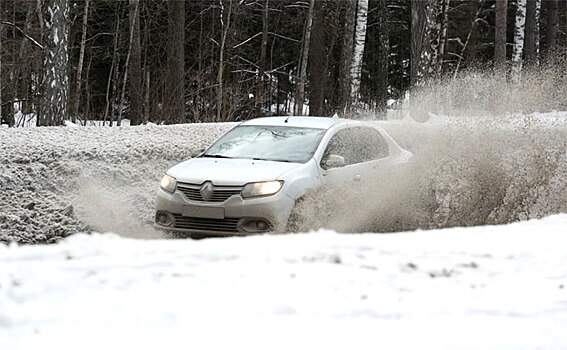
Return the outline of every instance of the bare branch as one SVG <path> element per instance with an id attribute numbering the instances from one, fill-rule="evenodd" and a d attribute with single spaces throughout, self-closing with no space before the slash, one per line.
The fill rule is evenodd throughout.
<path id="1" fill-rule="evenodd" d="M 18 31 L 26 38 L 32 42 L 32 43 L 38 47 L 43 50 L 44 48 L 45 47 L 23 30 L 14 24 L 10 22 L 5 21 L 1 21 L 2 24 L 10 26 L 14 28 Z"/>

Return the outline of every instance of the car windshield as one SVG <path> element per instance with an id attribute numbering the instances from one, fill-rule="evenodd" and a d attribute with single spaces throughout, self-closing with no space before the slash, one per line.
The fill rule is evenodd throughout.
<path id="1" fill-rule="evenodd" d="M 277 126 L 244 125 L 236 127 L 222 137 L 201 156 L 205 157 L 228 158 L 238 158 L 275 161 L 305 163 L 312 157 L 320 141 L 326 130 L 322 129 L 297 127 Z"/>

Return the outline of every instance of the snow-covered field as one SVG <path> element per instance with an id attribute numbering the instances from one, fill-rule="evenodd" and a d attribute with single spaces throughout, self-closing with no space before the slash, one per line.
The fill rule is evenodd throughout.
<path id="1" fill-rule="evenodd" d="M 562 214 L 543 219 L 506 225 L 448 229 L 384 235 L 368 234 L 342 235 L 327 231 L 307 234 L 200 240 L 135 240 L 112 234 L 74 235 L 54 245 L 0 246 L 0 349 L 268 349 L 567 349 L 567 215 Z"/>

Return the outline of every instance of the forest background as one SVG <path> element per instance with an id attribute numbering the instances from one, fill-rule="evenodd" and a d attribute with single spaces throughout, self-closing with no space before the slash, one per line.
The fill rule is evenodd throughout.
<path id="1" fill-rule="evenodd" d="M 88 120 L 100 120 L 102 125 L 120 125 L 125 118 L 132 124 L 238 121 L 260 116 L 295 114 L 358 116 L 370 113 L 377 118 L 384 118 L 386 109 L 400 105 L 421 88 L 441 81 L 454 80 L 466 72 L 480 71 L 505 84 L 522 85 L 538 78 L 521 72 L 555 68 L 555 75 L 566 75 L 565 52 L 567 48 L 567 0 L 194 0 L 190 1 L 170 0 L 0 0 L 0 89 L 1 123 L 10 126 L 24 125 L 26 117 L 35 118 L 38 125 L 62 125 L 68 120 L 86 125 Z M 567 108 L 567 98 L 558 97 L 545 108 Z"/>

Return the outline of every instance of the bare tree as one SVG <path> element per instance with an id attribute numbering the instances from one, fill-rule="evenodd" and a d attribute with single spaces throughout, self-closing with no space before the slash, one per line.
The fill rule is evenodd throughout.
<path id="1" fill-rule="evenodd" d="M 548 5 L 547 12 L 547 20 L 546 43 L 546 48 L 547 52 L 552 52 L 556 49 L 557 43 L 558 21 L 558 0 L 549 0 L 547 4 Z"/>
<path id="2" fill-rule="evenodd" d="M 120 22 L 120 11 L 116 10 L 115 29 L 113 35 L 112 62 L 108 76 L 105 97 L 105 102 L 106 102 L 103 120 L 103 126 L 106 122 L 108 116 L 109 118 L 109 126 L 113 127 L 114 117 L 114 104 L 115 106 L 117 88 L 119 73 L 119 60 L 118 49 Z M 117 3 L 117 9 L 119 9 L 120 3 Z"/>
<path id="3" fill-rule="evenodd" d="M 143 107 L 143 86 L 142 77 L 141 56 L 140 33 L 140 17 L 139 0 L 130 0 L 130 7 L 129 11 L 130 17 L 130 29 L 131 33 L 130 40 L 130 59 L 128 71 L 129 72 L 130 88 L 130 116 L 131 124 L 134 125 L 140 124 L 142 119 Z"/>
<path id="4" fill-rule="evenodd" d="M 337 20 L 336 11 L 334 11 L 333 4 L 330 0 L 315 1 L 311 38 L 310 42 L 309 65 L 309 110 L 311 116 L 321 115 L 325 113 L 325 97 L 326 93 L 329 89 L 327 85 L 330 56 L 335 46 L 336 38 L 336 34 L 333 29 L 334 25 Z"/>
<path id="5" fill-rule="evenodd" d="M 172 123 L 181 123 L 185 122 L 185 55 L 184 47 L 185 43 L 185 2 L 176 0 L 168 0 L 168 75 L 169 77 L 167 83 L 168 90 L 165 109 L 167 122 Z"/>
<path id="6" fill-rule="evenodd" d="M 361 73 L 362 69 L 362 61 L 365 48 L 367 26 L 368 10 L 368 0 L 359 0 L 357 6 L 356 24 L 354 36 L 354 44 L 353 55 L 351 65 L 350 82 L 351 80 L 350 97 L 350 104 L 355 105 L 359 102 L 360 96 Z"/>
<path id="7" fill-rule="evenodd" d="M 494 52 L 494 56 L 495 66 L 496 70 L 505 75 L 506 73 L 506 38 L 507 20 L 507 16 L 508 0 L 496 0 L 496 20 Z"/>
<path id="8" fill-rule="evenodd" d="M 305 85 L 307 73 L 307 68 L 309 53 L 310 41 L 313 18 L 313 14 L 314 4 L 315 0 L 310 0 L 310 4 L 304 28 L 304 33 L 303 37 L 302 46 L 301 57 L 299 67 L 299 73 L 297 87 L 297 92 L 295 102 L 295 115 L 303 115 L 303 110 L 305 94 Z"/>
<path id="9" fill-rule="evenodd" d="M 440 53 L 442 45 L 445 43 L 441 43 L 443 23 L 439 19 L 444 17 L 440 15 L 444 5 L 444 1 L 427 0 L 421 1 L 412 1 L 411 16 L 411 65 L 410 74 L 412 86 L 422 85 L 428 78 L 437 76 L 438 60 L 441 60 Z"/>
<path id="10" fill-rule="evenodd" d="M 385 112 L 387 106 L 389 81 L 388 76 L 390 49 L 388 23 L 388 8 L 386 0 L 378 0 L 376 10 L 378 13 L 378 40 L 379 38 L 377 54 L 378 76 L 376 80 L 376 97 L 375 108 L 380 113 Z"/>
<path id="11" fill-rule="evenodd" d="M 45 126 L 62 125 L 67 117 L 67 111 L 69 84 L 68 74 L 67 70 L 68 66 L 69 18 L 69 0 L 46 0 L 45 2 L 43 43 L 44 47 L 43 63 L 42 70 L 41 92 L 38 115 L 38 125 Z"/>
<path id="12" fill-rule="evenodd" d="M 79 110 L 79 106 L 81 98 L 81 94 L 82 74 L 84 58 L 86 38 L 87 36 L 87 30 L 89 7 L 90 0 L 85 0 L 84 7 L 83 19 L 82 28 L 82 33 L 80 45 L 79 62 L 77 68 L 76 80 L 75 87 L 75 100 L 74 98 L 72 109 L 70 114 L 73 122 L 76 123 Z"/>
<path id="13" fill-rule="evenodd" d="M 536 59 L 536 22 L 537 0 L 527 0 L 526 11 L 525 31 L 524 48 L 525 62 L 528 64 L 533 64 Z"/>
<path id="14" fill-rule="evenodd" d="M 219 0 L 221 8 L 220 16 L 221 26 L 221 41 L 219 53 L 219 65 L 217 79 L 217 116 L 216 121 L 222 121 L 223 103 L 223 81 L 224 61 L 226 41 L 230 25 L 232 10 L 232 0 L 229 0 L 228 10 L 226 16 L 226 22 L 224 18 L 225 10 L 223 0 Z"/>
<path id="15" fill-rule="evenodd" d="M 0 124 L 2 123 L 3 119 L 3 115 L 2 111 L 3 111 L 2 105 L 3 106 L 2 92 L 4 85 L 3 87 L 2 70 L 2 55 L 3 31 L 4 27 L 3 23 L 4 19 L 4 1 L 0 0 Z"/>
<path id="16" fill-rule="evenodd" d="M 269 28 L 268 24 L 269 12 L 269 0 L 264 0 L 262 15 L 262 22 L 263 26 L 262 33 L 262 39 L 260 51 L 260 59 L 258 72 L 257 85 L 255 100 L 255 113 L 257 117 L 260 117 L 262 113 L 261 109 L 262 109 L 265 99 L 264 93 L 265 86 L 265 82 L 266 58 L 267 52 L 268 32 Z"/>
<path id="17" fill-rule="evenodd" d="M 515 83 L 519 81 L 522 67 L 522 57 L 524 49 L 525 22 L 526 16 L 526 0 L 518 0 L 517 4 L 515 20 L 514 37 L 514 42 L 512 58 L 512 79 Z"/>
<path id="18" fill-rule="evenodd" d="M 339 105 L 341 112 L 345 113 L 350 105 L 351 79 L 351 70 L 353 53 L 354 35 L 356 20 L 356 8 L 357 0 L 344 0 L 344 18 L 343 41 L 339 75 Z"/>

